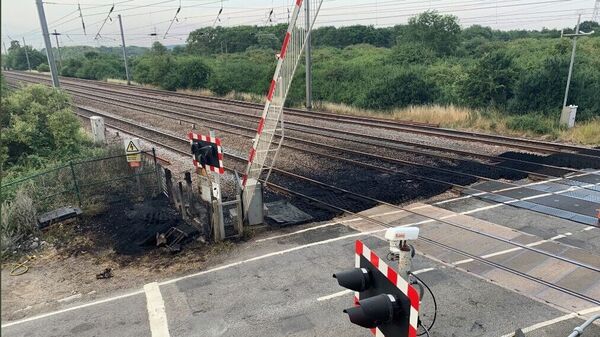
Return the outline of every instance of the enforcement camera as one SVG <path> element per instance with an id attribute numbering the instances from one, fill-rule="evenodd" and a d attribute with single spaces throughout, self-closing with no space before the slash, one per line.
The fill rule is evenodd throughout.
<path id="1" fill-rule="evenodd" d="M 385 239 L 389 241 L 390 247 L 390 254 L 394 255 L 398 255 L 401 251 L 400 247 L 402 242 L 402 246 L 406 245 L 406 241 L 413 241 L 418 239 L 419 229 L 418 227 L 396 227 L 388 229 L 385 233 Z"/>

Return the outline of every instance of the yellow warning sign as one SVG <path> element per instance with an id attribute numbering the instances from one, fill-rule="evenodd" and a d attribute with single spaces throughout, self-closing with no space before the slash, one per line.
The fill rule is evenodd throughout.
<path id="1" fill-rule="evenodd" d="M 129 141 L 129 143 L 126 149 L 126 152 L 139 152 L 139 150 L 136 146 L 133 141 Z"/>
<path id="2" fill-rule="evenodd" d="M 139 139 L 137 138 L 133 138 L 131 139 L 125 139 L 124 142 L 127 161 L 127 162 L 131 163 L 136 162 L 141 162 L 141 157 Z"/>

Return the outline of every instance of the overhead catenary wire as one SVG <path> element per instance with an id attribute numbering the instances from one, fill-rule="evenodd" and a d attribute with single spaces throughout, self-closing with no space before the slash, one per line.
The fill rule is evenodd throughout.
<path id="1" fill-rule="evenodd" d="M 78 3 L 79 16 L 81 19 L 82 28 L 85 36 L 86 35 L 87 35 L 85 24 L 81 8 L 81 7 Z"/>
<path id="2" fill-rule="evenodd" d="M 114 3 L 113 5 L 110 9 L 107 15 L 94 38 L 96 41 L 100 36 L 100 34 L 103 28 L 107 21 L 108 20 L 110 19 L 110 16 L 113 11 L 115 7 Z M 112 22 L 112 19 L 111 20 Z"/>
<path id="3" fill-rule="evenodd" d="M 165 39 L 171 28 L 173 24 L 177 19 L 177 17 L 181 10 L 181 0 L 180 0 L 179 5 L 179 6 L 176 12 L 167 29 L 164 34 L 163 39 Z"/>
<path id="4" fill-rule="evenodd" d="M 377 20 L 377 27 L 384 27 L 391 26 L 402 23 L 396 19 L 417 15 L 419 11 L 427 9 L 417 1 L 383 1 L 379 0 L 375 11 L 372 4 L 351 4 L 344 6 L 330 6 L 322 9 L 322 18 L 316 22 L 316 26 L 354 24 L 361 21 L 367 23 L 368 21 Z M 464 12 L 494 7 L 494 10 L 498 7 L 507 9 L 512 8 L 548 7 L 569 2 L 578 2 L 573 0 L 555 0 L 537 1 L 533 0 L 517 2 L 497 1 L 497 5 L 491 6 L 484 1 L 462 0 L 457 1 L 449 6 L 441 0 L 436 3 L 439 14 L 450 14 L 456 12 Z M 486 16 L 486 20 L 480 20 L 485 16 L 475 16 L 463 17 L 460 21 L 464 24 L 487 24 L 499 26 L 504 26 L 542 22 L 562 22 L 560 16 L 550 17 L 546 16 L 538 17 L 531 15 L 538 12 L 530 12 L 528 13 L 517 13 L 513 16 L 530 14 L 529 20 L 500 20 L 496 21 L 497 17 Z M 228 12 L 227 26 L 240 24 L 241 19 L 245 19 L 241 24 L 249 24 L 264 25 L 264 7 L 248 6 L 229 6 L 234 9 L 245 9 L 238 12 Z M 163 0 L 150 3 L 140 3 L 133 1 L 120 1 L 113 4 L 124 4 L 115 7 L 113 14 L 125 11 L 132 12 L 126 16 L 136 16 L 147 15 L 147 12 L 139 12 L 139 9 L 147 7 L 171 7 L 157 11 L 151 11 L 161 13 L 177 9 L 168 5 L 176 0 Z M 169 29 L 167 39 L 170 35 L 174 39 L 186 35 L 200 25 L 212 26 L 209 24 L 192 22 L 192 18 L 207 16 L 205 15 L 189 15 L 183 18 L 178 14 L 176 22 L 188 21 L 189 25 L 174 25 Z M 287 3 L 280 6 L 271 6 L 273 13 L 272 20 L 280 15 L 285 17 L 290 7 Z M 209 7 L 211 3 L 217 3 L 217 1 L 200 1 L 203 3 L 181 4 L 181 10 L 192 7 Z M 61 2 L 62 5 L 73 5 L 75 13 L 79 11 L 77 7 L 78 3 L 81 9 L 91 8 L 91 3 L 78 2 Z M 106 10 L 98 13 L 86 13 L 85 18 L 86 31 L 95 24 L 87 22 L 92 14 L 99 15 L 106 15 Z M 57 23 L 62 26 L 81 18 L 78 13 L 73 19 L 68 15 Z M 344 9 L 360 9 L 361 15 L 356 18 L 350 18 Z M 72 32 L 83 29 L 83 24 L 76 29 L 59 29 L 64 32 Z M 223 19 L 218 15 L 212 23 L 213 27 Z M 223 1 L 218 1 L 220 12 L 222 8 Z M 262 12 L 262 14 L 252 16 L 252 12 Z M 391 14 L 387 17 L 381 16 L 383 12 Z M 95 6 L 98 7 L 113 6 L 106 4 Z M 331 5 L 338 1 L 325 1 Z M 172 18 L 163 21 L 171 24 Z M 509 16 L 502 11 L 499 16 Z M 334 18 L 329 16 L 334 16 L 337 11 L 340 15 Z M 399 9 L 398 4 L 407 5 Z M 104 17 L 99 23 L 105 24 Z M 407 14 L 408 10 L 416 12 Z M 23 36 L 29 36 L 29 34 L 19 34 Z M 129 30 L 136 30 L 135 26 Z M 52 28 L 58 27 L 55 23 Z M 431 8 L 437 8 L 433 4 Z M 257 18 L 253 22 L 252 17 Z M 101 30 L 104 32 L 106 27 Z"/>

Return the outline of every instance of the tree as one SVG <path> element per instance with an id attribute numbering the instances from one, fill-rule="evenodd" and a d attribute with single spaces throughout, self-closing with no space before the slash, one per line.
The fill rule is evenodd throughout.
<path id="1" fill-rule="evenodd" d="M 168 53 L 168 49 L 158 41 L 155 41 L 152 45 L 151 49 L 151 53 L 154 55 L 164 55 Z"/>
<path id="2" fill-rule="evenodd" d="M 452 55 L 459 45 L 461 29 L 458 23 L 458 18 L 451 15 L 441 15 L 436 11 L 427 11 L 415 17 L 412 17 L 409 21 L 407 30 L 405 34 L 402 38 L 409 41 L 418 42 L 422 44 L 428 45 L 440 55 Z"/>
<path id="3" fill-rule="evenodd" d="M 545 59 L 540 67 L 536 69 L 532 69 L 528 71 L 520 77 L 516 84 L 515 93 L 515 97 L 510 106 L 511 110 L 516 113 L 522 112 L 533 111 L 545 112 L 549 113 L 558 111 L 561 107 L 568 66 L 568 57 L 549 56 Z M 577 82 L 573 81 L 573 90 L 577 90 Z"/>
<path id="4" fill-rule="evenodd" d="M 504 106 L 514 93 L 512 92 L 515 79 L 515 74 L 512 58 L 501 49 L 487 53 L 472 66 L 468 71 L 463 85 L 465 100 L 470 106 Z"/>
<path id="5" fill-rule="evenodd" d="M 27 57 L 29 57 L 29 61 L 32 69 L 37 68 L 40 64 L 44 62 L 46 58 L 45 55 L 29 46 L 21 47 L 19 41 L 11 41 L 11 45 L 8 49 L 8 53 L 6 56 L 6 66 L 12 69 L 19 70 L 28 70 Z"/>
<path id="6" fill-rule="evenodd" d="M 188 56 L 175 59 L 176 61 L 176 75 L 179 80 L 178 87 L 184 88 L 197 89 L 206 87 L 211 70 L 207 64 L 200 57 L 194 56 Z"/>
<path id="7" fill-rule="evenodd" d="M 408 68 L 398 71 L 383 78 L 369 87 L 360 105 L 367 108 L 384 109 L 395 107 L 404 107 L 410 105 L 414 105 L 427 104 L 432 102 L 435 95 L 435 85 L 427 81 L 423 75 L 421 69 Z"/>
<path id="8" fill-rule="evenodd" d="M 13 92 L 2 99 L 3 114 L 8 118 L 2 118 L 3 150 L 0 151 L 6 154 L 3 159 L 10 165 L 18 163 L 28 164 L 35 163 L 40 164 L 39 158 L 50 158 L 58 154 L 71 155 L 78 152 L 83 137 L 80 131 L 80 125 L 76 116 L 72 113 L 68 96 L 62 92 L 43 85 L 33 85 Z"/>

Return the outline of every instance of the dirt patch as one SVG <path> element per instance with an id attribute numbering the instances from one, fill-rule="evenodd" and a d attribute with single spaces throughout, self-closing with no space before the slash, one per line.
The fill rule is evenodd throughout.
<path id="1" fill-rule="evenodd" d="M 40 239 L 48 243 L 36 250 L 30 251 L 28 256 L 36 256 L 27 263 L 29 270 L 21 276 L 9 276 L 15 261 L 9 261 L 2 266 L 2 322 L 14 320 L 51 310 L 59 305 L 80 299 L 91 300 L 119 290 L 134 288 L 155 280 L 180 275 L 218 263 L 229 256 L 234 247 L 234 243 L 207 244 L 190 237 L 180 253 L 175 254 L 165 247 L 156 247 L 154 238 L 157 232 L 163 232 L 173 226 L 181 226 L 183 221 L 175 210 L 170 207 L 167 198 L 158 197 L 154 199 L 122 202 L 108 205 L 103 209 L 88 211 L 77 222 L 55 226 L 41 235 Z M 97 279 L 96 275 L 111 267 L 113 276 L 107 279 Z M 17 261 L 25 261 L 24 255 Z"/>

